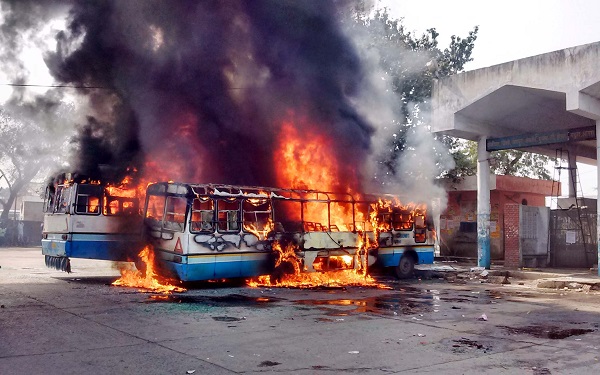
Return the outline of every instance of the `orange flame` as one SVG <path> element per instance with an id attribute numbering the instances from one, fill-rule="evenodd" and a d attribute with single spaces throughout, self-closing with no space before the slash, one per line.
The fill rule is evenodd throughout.
<path id="1" fill-rule="evenodd" d="M 365 273 L 366 269 L 348 269 L 324 272 L 312 272 L 308 273 L 302 272 L 303 268 L 302 261 L 297 257 L 295 248 L 292 244 L 282 248 L 278 242 L 274 242 L 273 249 L 277 256 L 275 263 L 275 271 L 273 275 L 266 275 L 251 279 L 247 281 L 247 285 L 251 287 L 258 287 L 262 286 L 273 287 L 284 287 L 307 288 L 321 287 L 364 286 L 382 288 L 388 288 L 388 287 L 378 283 L 369 275 Z M 355 260 L 346 258 L 349 256 L 340 256 L 332 258 L 349 266 Z"/>
<path id="2" fill-rule="evenodd" d="M 145 265 L 146 268 L 145 273 L 139 270 L 130 267 L 121 269 L 121 277 L 111 284 L 113 285 L 118 286 L 140 288 L 161 293 L 182 292 L 187 289 L 170 284 L 171 281 L 160 277 L 156 271 L 155 266 L 154 252 L 151 248 L 151 245 L 147 245 L 138 255 L 140 259 Z"/>
<path id="3" fill-rule="evenodd" d="M 294 189 L 311 190 L 318 190 L 328 192 L 353 193 L 352 187 L 357 185 L 356 181 L 343 181 L 347 185 L 343 188 L 340 187 L 340 180 L 341 172 L 334 154 L 332 141 L 323 135 L 312 133 L 308 130 L 301 135 L 291 122 L 283 122 L 279 136 L 279 147 L 274 154 L 275 168 L 277 172 L 276 178 L 279 186 L 289 187 Z M 305 230 L 329 231 L 334 230 L 350 230 L 349 225 L 353 221 L 351 205 L 335 202 L 331 203 L 328 208 L 326 203 L 315 202 L 304 205 L 304 221 L 315 224 Z M 328 222 L 328 209 L 330 213 Z"/>
<path id="4" fill-rule="evenodd" d="M 355 187 L 359 185 L 354 171 L 342 170 L 335 156 L 333 140 L 312 130 L 310 126 L 304 126 L 300 135 L 292 120 L 283 122 L 279 135 L 278 146 L 273 155 L 275 165 L 277 185 L 302 190 L 316 190 L 335 193 L 339 196 L 347 194 L 349 199 L 355 192 Z M 361 244 L 363 239 L 359 239 L 359 248 L 355 256 L 339 256 L 331 255 L 326 258 L 317 258 L 312 266 L 317 271 L 324 270 L 326 261 L 330 267 L 347 269 L 324 272 L 303 272 L 304 266 L 296 254 L 297 249 L 291 244 L 282 248 L 279 243 L 273 243 L 273 250 L 277 255 L 275 276 L 262 276 L 249 282 L 250 287 L 260 285 L 305 287 L 354 285 L 371 286 L 379 286 L 371 276 L 367 275 L 366 249 Z M 320 197 L 315 197 L 317 201 L 303 203 L 304 231 L 352 231 L 359 227 L 364 228 L 364 214 L 355 210 L 357 216 L 353 218 L 353 208 L 351 203 L 337 201 L 330 196 L 331 201 L 318 201 Z M 350 177 L 341 182 L 342 174 Z M 280 269 L 287 271 L 281 274 Z"/>
<path id="5" fill-rule="evenodd" d="M 266 223 L 262 229 L 257 228 L 257 226 L 251 223 L 244 223 L 243 227 L 245 231 L 246 231 L 253 234 L 258 237 L 259 240 L 264 240 L 266 239 L 268 234 L 274 229 L 274 224 L 271 218 L 269 218 Z"/>

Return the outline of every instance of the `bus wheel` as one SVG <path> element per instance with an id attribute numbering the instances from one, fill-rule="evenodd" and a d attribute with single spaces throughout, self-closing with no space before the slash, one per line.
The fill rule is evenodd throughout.
<path id="1" fill-rule="evenodd" d="M 401 258 L 399 264 L 394 269 L 396 277 L 400 279 L 404 279 L 412 277 L 414 272 L 415 262 L 412 256 L 408 255 L 409 254 L 404 254 Z"/>

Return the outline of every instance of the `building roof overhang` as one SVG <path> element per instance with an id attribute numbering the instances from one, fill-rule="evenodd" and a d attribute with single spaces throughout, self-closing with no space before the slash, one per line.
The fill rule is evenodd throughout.
<path id="1" fill-rule="evenodd" d="M 481 137 L 496 138 L 567 130 L 594 126 L 600 118 L 600 42 L 597 42 L 544 54 L 458 74 L 438 80 L 434 84 L 432 102 L 433 106 L 432 127 L 433 131 L 471 140 L 477 140 Z M 596 140 L 581 140 L 562 144 L 548 144 L 529 147 L 525 150 L 555 157 L 557 148 L 566 148 L 577 155 L 577 161 L 595 165 L 596 153 Z"/>

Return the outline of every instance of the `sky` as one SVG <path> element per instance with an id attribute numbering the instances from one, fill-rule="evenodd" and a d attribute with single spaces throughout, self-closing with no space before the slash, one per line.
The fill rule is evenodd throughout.
<path id="1" fill-rule="evenodd" d="M 430 0 L 426 1 L 378 0 L 379 6 L 388 8 L 391 15 L 395 18 L 402 18 L 406 29 L 419 35 L 429 28 L 435 28 L 439 34 L 438 41 L 441 48 L 449 45 L 451 35 L 466 37 L 475 26 L 480 26 L 472 56 L 473 60 L 464 66 L 467 71 L 576 46 L 600 41 L 600 23 L 598 19 L 600 12 L 600 0 L 504 0 L 500 1 L 470 0 Z M 597 167 L 578 163 L 578 172 L 580 179 L 580 187 L 577 196 L 595 197 L 597 193 Z M 563 173 L 560 177 L 564 187 L 567 182 Z M 556 177 L 553 164 L 550 168 Z"/>
<path id="2" fill-rule="evenodd" d="M 480 26 L 473 54 L 473 61 L 467 64 L 466 70 L 471 70 L 584 44 L 600 41 L 600 23 L 597 18 L 600 13 L 600 0 L 504 0 L 500 1 L 470 0 L 431 0 L 425 1 L 377 0 L 380 5 L 386 7 L 395 18 L 403 18 L 406 29 L 420 35 L 427 29 L 433 27 L 440 33 L 438 40 L 441 46 L 449 45 L 451 35 L 466 37 L 475 26 Z"/>

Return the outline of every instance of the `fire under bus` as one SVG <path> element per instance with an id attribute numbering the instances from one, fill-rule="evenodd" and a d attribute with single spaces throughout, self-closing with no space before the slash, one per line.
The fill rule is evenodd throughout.
<path id="1" fill-rule="evenodd" d="M 70 272 L 70 258 L 81 258 L 118 261 L 134 261 L 142 245 L 142 217 L 140 213 L 139 202 L 135 189 L 131 190 L 113 186 L 104 185 L 99 182 L 63 173 L 47 186 L 45 196 L 43 229 L 42 234 L 42 252 L 45 256 L 46 266 Z"/>
<path id="2" fill-rule="evenodd" d="M 282 271 L 319 272 L 347 269 L 363 269 L 377 262 L 384 267 L 393 267 L 397 276 L 403 278 L 412 275 L 415 264 L 434 263 L 434 232 L 424 205 L 402 206 L 396 197 L 389 196 L 356 198 L 351 195 L 318 191 L 208 184 L 164 183 L 150 184 L 147 189 L 144 216 L 145 237 L 152 244 L 159 267 L 169 275 L 183 281 L 194 281 L 233 278 L 245 278 L 277 273 L 282 266 L 282 258 L 297 260 Z"/>

